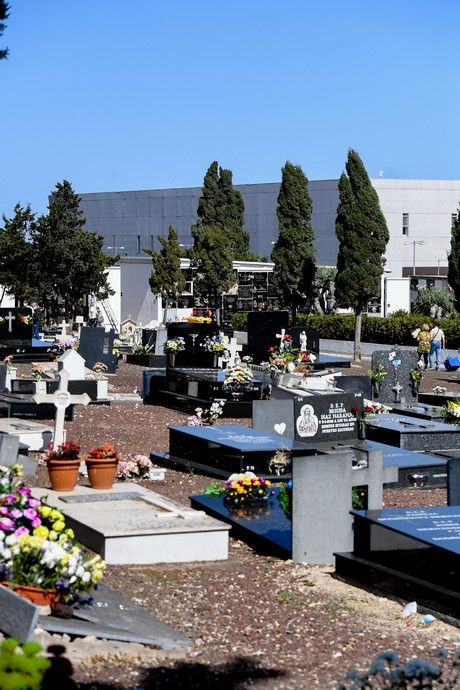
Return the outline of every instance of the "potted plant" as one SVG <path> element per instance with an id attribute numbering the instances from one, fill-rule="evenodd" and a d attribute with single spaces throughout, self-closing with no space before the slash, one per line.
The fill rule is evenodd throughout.
<path id="1" fill-rule="evenodd" d="M 261 502 L 267 501 L 268 497 L 273 494 L 270 481 L 256 475 L 252 472 L 232 474 L 226 482 L 224 492 L 224 502 L 228 505 L 234 507 L 250 507 L 253 505 L 260 505 Z"/>
<path id="2" fill-rule="evenodd" d="M 121 455 L 113 444 L 106 442 L 88 452 L 85 458 L 88 474 L 89 481 L 92 488 L 97 489 L 111 489 L 116 477 L 118 467 L 118 463 L 121 459 Z"/>
<path id="3" fill-rule="evenodd" d="M 227 369 L 223 385 L 223 390 L 228 391 L 234 400 L 239 400 L 243 397 L 245 393 L 251 391 L 253 388 L 253 376 L 252 372 L 246 364 L 238 364 L 233 367 Z"/>
<path id="4" fill-rule="evenodd" d="M 379 396 L 381 383 L 383 382 L 388 373 L 385 369 L 384 364 L 379 364 L 377 368 L 369 370 L 369 374 L 372 384 L 375 398 Z"/>
<path id="5" fill-rule="evenodd" d="M 163 349 L 168 358 L 168 362 L 169 366 L 174 367 L 175 365 L 175 360 L 177 352 L 185 350 L 185 339 L 180 336 L 167 340 L 164 344 Z"/>
<path id="6" fill-rule="evenodd" d="M 49 443 L 46 450 L 41 454 L 40 459 L 42 462 L 46 463 L 50 480 L 53 490 L 66 492 L 74 489 L 77 482 L 80 465 L 80 459 L 79 455 L 81 448 L 78 444 L 71 440 L 56 446 L 53 441 Z"/>
<path id="7" fill-rule="evenodd" d="M 217 366 L 218 357 L 221 356 L 223 357 L 227 351 L 227 349 L 222 339 L 222 337 L 217 335 L 212 337 L 206 336 L 204 340 L 200 345 L 205 351 L 214 354 L 214 366 Z"/>

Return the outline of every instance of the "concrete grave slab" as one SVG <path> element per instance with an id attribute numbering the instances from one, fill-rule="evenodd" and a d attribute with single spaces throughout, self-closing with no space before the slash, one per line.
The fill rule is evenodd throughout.
<path id="1" fill-rule="evenodd" d="M 20 443 L 24 444 L 30 451 L 39 451 L 45 449 L 50 441 L 52 440 L 53 430 L 50 426 L 30 421 L 26 421 L 13 418 L 0 418 L 0 433 L 18 436 Z"/>
<path id="2" fill-rule="evenodd" d="M 0 630 L 5 634 L 15 638 L 21 642 L 26 642 L 31 639 L 39 618 L 39 608 L 30 602 L 18 595 L 12 590 L 7 587 L 0 585 Z"/>
<path id="3" fill-rule="evenodd" d="M 99 491 L 79 485 L 70 495 L 46 489 L 47 502 L 63 511 L 70 527 L 74 529 L 77 539 L 100 555 L 110 564 L 142 564 L 219 560 L 225 560 L 228 556 L 228 526 L 201 513 L 162 496 L 134 483 L 118 483 L 109 491 Z M 35 488 L 32 493 L 38 498 L 46 491 L 42 488 Z"/>

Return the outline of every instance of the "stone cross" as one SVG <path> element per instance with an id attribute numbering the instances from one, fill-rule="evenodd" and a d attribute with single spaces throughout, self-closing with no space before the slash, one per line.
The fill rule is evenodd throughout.
<path id="1" fill-rule="evenodd" d="M 279 334 L 276 334 L 276 338 L 281 340 L 280 341 L 279 348 L 280 352 L 284 350 L 284 340 L 286 332 L 284 328 L 283 328 Z"/>
<path id="2" fill-rule="evenodd" d="M 16 319 L 16 317 L 12 314 L 11 310 L 7 313 L 9 314 L 5 317 L 8 322 L 8 332 L 12 333 L 12 321 Z"/>
<path id="3" fill-rule="evenodd" d="M 399 382 L 398 380 L 395 385 L 394 385 L 392 389 L 395 393 L 395 401 L 393 402 L 397 403 L 401 402 L 401 392 L 403 388 Z"/>
<path id="4" fill-rule="evenodd" d="M 61 334 L 62 336 L 66 336 L 67 335 L 66 330 L 66 324 L 67 326 L 65 319 L 63 319 L 60 326 L 61 328 Z"/>
<path id="5" fill-rule="evenodd" d="M 239 357 L 239 353 L 242 349 L 243 345 L 238 344 L 237 338 L 233 337 L 229 339 L 228 336 L 224 336 L 223 339 L 228 354 L 227 367 L 234 367 L 236 363 L 236 359 Z M 222 364 L 223 357 L 219 357 L 219 368 Z"/>
<path id="6" fill-rule="evenodd" d="M 54 437 L 53 439 L 56 446 L 62 444 L 65 440 L 65 434 L 64 425 L 66 408 L 71 404 L 82 404 L 86 406 L 92 399 L 85 393 L 81 395 L 73 395 L 69 393 L 68 388 L 69 374 L 65 369 L 59 372 L 60 379 L 59 388 L 52 394 L 44 394 L 40 393 L 33 396 L 33 398 L 38 404 L 48 402 L 54 403 L 56 410 Z"/>

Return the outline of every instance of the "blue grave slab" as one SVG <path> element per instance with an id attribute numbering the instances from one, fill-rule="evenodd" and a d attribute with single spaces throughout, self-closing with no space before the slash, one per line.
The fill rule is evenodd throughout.
<path id="1" fill-rule="evenodd" d="M 416 451 L 431 451 L 439 449 L 460 449 L 460 427 L 454 425 L 432 420 L 424 420 L 402 415 L 389 414 L 371 416 L 366 421 L 367 435 L 369 439 Z"/>

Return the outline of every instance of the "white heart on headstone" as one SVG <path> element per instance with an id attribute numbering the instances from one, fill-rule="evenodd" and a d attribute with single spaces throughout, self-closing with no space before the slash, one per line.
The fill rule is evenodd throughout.
<path id="1" fill-rule="evenodd" d="M 282 423 L 278 423 L 274 425 L 274 428 L 275 432 L 281 435 L 283 434 L 286 428 L 286 425 L 283 421 Z"/>

